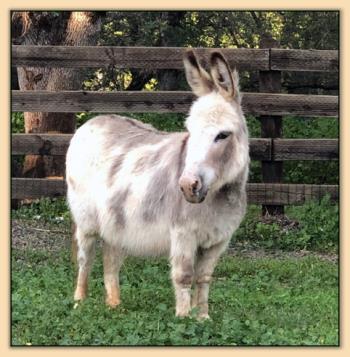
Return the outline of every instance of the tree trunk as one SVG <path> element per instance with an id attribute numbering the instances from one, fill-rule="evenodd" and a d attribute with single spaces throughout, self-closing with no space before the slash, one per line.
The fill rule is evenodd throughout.
<path id="1" fill-rule="evenodd" d="M 97 41 L 97 35 L 100 31 L 101 23 L 100 12 L 22 12 L 13 14 L 13 24 L 14 43 L 25 45 L 54 45 L 77 46 L 95 45 Z M 83 71 L 77 69 L 41 67 L 17 67 L 20 90 L 46 90 L 50 91 L 69 90 L 80 90 L 83 77 Z M 24 112 L 25 133 L 73 133 L 76 125 L 74 113 L 48 113 L 44 112 L 38 113 Z M 23 177 L 64 176 L 65 157 L 55 157 L 32 155 L 27 155 L 24 162 L 23 171 Z"/>
<path id="2" fill-rule="evenodd" d="M 173 46 L 171 47 L 183 46 L 182 39 L 178 34 L 178 30 L 181 26 L 181 23 L 185 16 L 185 11 L 170 11 L 162 13 L 162 19 L 167 22 L 167 26 L 164 31 L 160 31 L 160 35 L 159 44 L 162 47 Z M 169 69 L 167 70 L 162 70 L 158 72 L 159 90 L 169 91 L 178 89 L 179 81 L 183 73 L 179 70 L 173 69 Z"/>

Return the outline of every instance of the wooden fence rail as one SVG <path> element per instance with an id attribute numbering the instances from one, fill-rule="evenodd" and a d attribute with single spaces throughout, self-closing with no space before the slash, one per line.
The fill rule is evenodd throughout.
<path id="1" fill-rule="evenodd" d="M 250 138 L 250 155 L 253 160 L 267 160 L 274 161 L 297 160 L 338 160 L 339 154 L 339 144 L 337 139 L 290 139 Z M 37 155 L 65 155 L 71 138 L 73 134 L 13 134 L 11 146 L 12 155 L 36 154 Z"/>
<path id="2" fill-rule="evenodd" d="M 192 92 L 184 91 L 159 91 L 155 92 L 139 91 L 110 92 L 76 91 L 25 91 L 13 90 L 12 95 L 12 111 L 23 112 L 89 112 L 101 113 L 134 112 L 155 112 L 159 113 L 176 112 L 187 113 L 195 97 Z M 338 97 L 326 95 L 306 95 L 262 93 L 243 93 L 243 107 L 245 112 L 254 115 L 294 115 L 311 117 L 316 116 L 323 116 L 338 117 Z"/>
<path id="3" fill-rule="evenodd" d="M 259 204 L 297 205 L 302 204 L 311 199 L 316 200 L 320 200 L 325 194 L 329 194 L 332 201 L 337 201 L 339 194 L 337 185 L 317 185 L 295 184 L 277 184 L 255 183 L 250 183 L 247 185 L 248 199 L 248 203 Z M 42 197 L 59 197 L 65 195 L 66 191 L 66 185 L 64 179 L 36 179 L 12 178 L 12 198 L 17 199 L 25 198 L 23 197 L 34 199 Z"/>
<path id="4" fill-rule="evenodd" d="M 12 45 L 12 66 L 67 67 L 84 68 L 88 67 L 92 68 L 111 67 L 119 68 L 160 69 L 183 69 L 182 55 L 186 48 L 178 47 L 123 47 L 101 46 L 30 46 Z M 278 49 L 246 49 L 220 48 L 219 50 L 226 56 L 231 66 L 243 70 L 277 70 L 300 71 L 338 71 L 339 62 L 337 50 L 300 50 Z M 214 48 L 196 48 L 196 52 L 201 59 Z"/>

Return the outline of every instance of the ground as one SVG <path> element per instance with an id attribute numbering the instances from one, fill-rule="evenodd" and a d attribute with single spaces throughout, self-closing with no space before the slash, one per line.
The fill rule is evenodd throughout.
<path id="1" fill-rule="evenodd" d="M 336 254 L 299 251 L 290 252 L 259 249 L 238 241 L 221 260 L 215 272 L 210 295 L 210 321 L 199 323 L 193 318 L 175 319 L 173 291 L 169 277 L 169 266 L 166 259 L 127 259 L 121 273 L 122 305 L 115 310 L 105 307 L 101 258 L 99 250 L 91 278 L 90 295 L 86 301 L 78 305 L 73 300 L 75 270 L 70 258 L 70 228 L 68 224 L 51 223 L 30 219 L 12 219 L 12 345 L 261 345 L 338 345 L 338 267 Z"/>

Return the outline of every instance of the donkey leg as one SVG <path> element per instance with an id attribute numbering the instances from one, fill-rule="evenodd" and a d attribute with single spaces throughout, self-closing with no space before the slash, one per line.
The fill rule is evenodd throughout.
<path id="1" fill-rule="evenodd" d="M 218 260 L 220 256 L 226 248 L 228 242 L 222 242 L 224 243 L 219 243 L 207 249 L 201 248 L 198 252 L 196 264 L 195 269 L 195 287 L 194 292 L 192 298 L 191 307 L 198 307 L 198 319 L 205 319 L 209 318 L 208 309 L 208 303 L 209 287 L 212 275 Z"/>
<path id="2" fill-rule="evenodd" d="M 95 253 L 95 242 L 96 238 L 95 235 L 86 234 L 81 231 L 78 226 L 75 232 L 75 237 L 77 245 L 77 251 L 78 273 L 77 282 L 74 297 L 75 300 L 83 300 L 87 294 L 88 278 L 92 265 Z"/>
<path id="3" fill-rule="evenodd" d="M 175 291 L 176 307 L 176 316 L 188 316 L 191 308 L 191 289 L 194 272 L 195 248 L 195 240 L 190 238 L 179 232 L 172 234 L 171 251 L 172 279 Z"/>
<path id="4" fill-rule="evenodd" d="M 119 276 L 119 271 L 122 264 L 123 258 L 120 249 L 111 244 L 104 241 L 103 246 L 103 255 L 104 277 L 104 281 L 106 293 L 106 297 L 105 301 L 107 305 L 113 308 L 120 304 L 120 299 Z"/>

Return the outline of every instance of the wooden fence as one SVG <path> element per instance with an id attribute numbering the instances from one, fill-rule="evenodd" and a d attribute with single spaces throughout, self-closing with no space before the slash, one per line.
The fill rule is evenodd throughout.
<path id="1" fill-rule="evenodd" d="M 248 202 L 274 207 L 292 204 L 301 204 L 310 199 L 319 199 L 328 192 L 334 202 L 338 200 L 339 191 L 337 185 L 322 185 L 288 184 L 281 183 L 281 170 L 277 164 L 287 160 L 339 160 L 339 146 L 338 139 L 283 139 L 275 126 L 287 114 L 305 117 L 338 117 L 338 97 L 326 95 L 300 95 L 280 93 L 281 80 L 280 75 L 281 71 L 319 71 L 338 72 L 338 52 L 330 50 L 290 50 L 269 48 L 267 49 L 220 49 L 227 58 L 231 66 L 240 70 L 259 71 L 260 85 L 260 93 L 243 93 L 243 106 L 245 112 L 259 117 L 262 122 L 262 138 L 250 138 L 251 159 L 263 161 L 263 183 L 248 183 Z M 192 92 L 180 91 L 131 92 L 47 91 L 21 91 L 13 90 L 12 95 L 12 112 L 94 112 L 98 113 L 139 112 L 187 112 L 194 98 Z M 184 48 L 112 47 L 30 46 L 12 46 L 12 66 L 99 68 L 104 67 L 146 69 L 183 69 L 182 56 Z M 12 134 L 12 155 L 34 154 L 45 155 L 65 155 L 71 136 L 67 134 Z M 17 199 L 61 196 L 65 194 L 65 184 L 63 179 L 46 179 L 12 178 L 12 198 Z M 195 49 L 201 59 L 210 49 Z"/>

